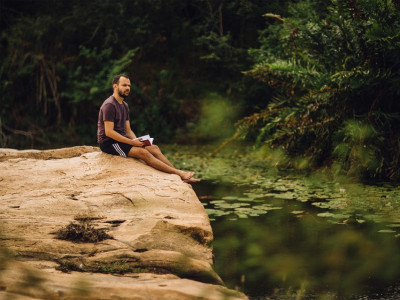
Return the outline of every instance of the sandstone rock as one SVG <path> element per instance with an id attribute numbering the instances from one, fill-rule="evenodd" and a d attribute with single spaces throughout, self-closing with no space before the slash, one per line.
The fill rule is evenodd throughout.
<path id="1" fill-rule="evenodd" d="M 96 147 L 74 147 L 61 149 L 41 151 L 35 150 L 19 151 L 11 149 L 0 149 L 0 186 L 2 246 L 4 250 L 0 260 L 0 295 L 22 299 L 40 298 L 71 299 L 192 299 L 196 297 L 203 299 L 247 299 L 244 295 L 227 289 L 212 268 L 212 249 L 210 245 L 213 235 L 207 214 L 190 185 L 182 182 L 179 176 L 160 172 L 134 159 L 118 157 L 102 153 Z M 57 239 L 56 232 L 71 223 L 84 224 L 106 231 L 112 238 L 96 242 L 76 242 Z"/>

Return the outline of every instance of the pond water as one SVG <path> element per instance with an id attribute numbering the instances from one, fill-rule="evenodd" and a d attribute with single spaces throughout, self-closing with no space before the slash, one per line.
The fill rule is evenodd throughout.
<path id="1" fill-rule="evenodd" d="M 240 290 L 253 299 L 400 299 L 400 197 L 398 186 L 388 184 L 368 185 L 329 178 L 321 175 L 280 172 L 265 167 L 265 162 L 248 154 L 230 152 L 212 157 L 197 153 L 209 153 L 208 149 L 191 147 L 180 148 L 178 153 L 174 147 L 168 149 L 172 161 L 179 167 L 196 171 L 202 182 L 192 185 L 209 215 L 214 234 L 215 269 L 228 287 Z"/>

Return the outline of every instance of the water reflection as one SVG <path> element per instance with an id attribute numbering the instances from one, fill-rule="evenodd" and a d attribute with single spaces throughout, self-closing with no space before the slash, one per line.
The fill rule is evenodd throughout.
<path id="1" fill-rule="evenodd" d="M 391 285 L 397 287 L 400 276 L 400 246 L 396 221 L 384 222 L 381 217 L 376 223 L 377 214 L 369 207 L 365 208 L 348 202 L 347 190 L 341 190 L 337 196 L 332 195 L 327 187 L 316 185 L 314 190 L 309 186 L 305 189 L 290 187 L 290 180 L 284 180 L 278 185 L 238 185 L 220 184 L 204 181 L 194 187 L 210 216 L 215 237 L 214 247 L 215 261 L 215 269 L 229 287 L 241 289 L 253 299 L 398 299 L 400 295 L 398 289 L 390 290 Z M 302 194 L 307 190 L 307 201 L 301 201 Z M 381 216 L 386 217 L 390 210 L 381 210 Z M 358 197 L 364 193 L 353 193 Z M 383 203 L 394 202 L 383 199 Z"/>
<path id="2" fill-rule="evenodd" d="M 230 288 L 240 288 L 253 299 L 400 299 L 400 195 L 398 186 L 388 184 L 372 185 L 353 182 L 348 178 L 333 177 L 331 172 L 297 173 L 279 170 L 257 154 L 253 147 L 234 147 L 212 156 L 208 155 L 215 148 L 211 145 L 193 146 L 170 146 L 168 155 L 179 168 L 196 171 L 196 175 L 204 181 L 194 186 L 210 217 L 215 236 L 214 249 L 216 270 Z"/>

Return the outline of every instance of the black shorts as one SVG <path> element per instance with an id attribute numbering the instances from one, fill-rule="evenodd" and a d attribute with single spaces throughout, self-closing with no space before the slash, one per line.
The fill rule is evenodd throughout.
<path id="1" fill-rule="evenodd" d="M 100 149 L 104 152 L 109 154 L 116 155 L 124 157 L 127 157 L 129 152 L 133 146 L 125 143 L 118 142 L 112 139 L 110 139 L 100 144 Z"/>

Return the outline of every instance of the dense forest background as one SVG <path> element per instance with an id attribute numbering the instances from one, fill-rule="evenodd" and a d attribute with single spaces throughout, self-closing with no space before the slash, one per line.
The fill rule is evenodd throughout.
<path id="1" fill-rule="evenodd" d="M 1 25 L 0 60 L 1 103 L 0 114 L 0 146 L 16 148 L 50 148 L 83 144 L 95 145 L 98 109 L 103 101 L 112 93 L 111 80 L 114 75 L 124 72 L 132 77 L 132 93 L 129 99 L 133 129 L 137 135 L 149 133 L 164 143 L 203 143 L 241 140 L 255 145 L 266 158 L 283 167 L 316 168 L 328 166 L 337 171 L 363 178 L 399 180 L 400 157 L 400 3 L 393 0 L 304 0 L 294 1 L 230 0 L 146 0 L 130 1 L 94 0 L 90 1 L 68 0 L 0 0 Z"/>

